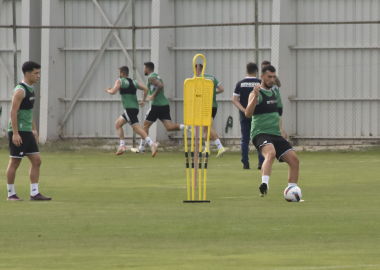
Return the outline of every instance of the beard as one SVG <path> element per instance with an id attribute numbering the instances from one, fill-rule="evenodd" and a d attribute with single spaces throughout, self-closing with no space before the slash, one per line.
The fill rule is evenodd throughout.
<path id="1" fill-rule="evenodd" d="M 268 89 L 271 89 L 273 87 L 273 83 L 271 86 L 264 82 L 264 86 Z"/>
<path id="2" fill-rule="evenodd" d="M 147 72 L 144 72 L 144 75 L 147 76 L 148 76 Z"/>

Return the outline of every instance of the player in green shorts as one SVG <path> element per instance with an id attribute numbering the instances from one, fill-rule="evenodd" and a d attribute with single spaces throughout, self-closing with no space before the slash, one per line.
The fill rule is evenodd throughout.
<path id="1" fill-rule="evenodd" d="M 213 81 L 214 85 L 213 103 L 212 110 L 212 121 L 211 125 L 210 136 L 214 141 L 214 142 L 218 149 L 218 153 L 216 157 L 221 157 L 226 151 L 221 142 L 217 133 L 214 128 L 213 123 L 215 117 L 217 113 L 218 104 L 217 103 L 216 99 L 216 95 L 221 93 L 224 92 L 224 89 L 220 82 L 213 76 L 205 73 L 204 75 L 205 79 L 209 79 L 209 80 Z M 203 127 L 203 133 L 205 136 L 205 150 L 203 153 L 205 154 L 207 150 L 207 139 L 208 127 Z M 201 77 L 201 73 L 203 69 L 203 65 L 201 64 L 196 64 L 196 69 L 200 73 L 196 75 Z"/>
<path id="2" fill-rule="evenodd" d="M 7 201 L 23 201 L 16 194 L 14 185 L 16 172 L 24 156 L 27 156 L 31 163 L 30 174 L 31 189 L 30 200 L 34 201 L 37 200 L 51 200 L 51 198 L 43 196 L 39 192 L 38 184 L 40 171 L 41 160 L 37 143 L 39 140 L 37 129 L 33 117 L 33 110 L 35 98 L 35 92 L 33 86 L 33 84 L 37 83 L 40 77 L 40 70 L 41 66 L 37 63 L 30 61 L 23 63 L 22 69 L 24 76 L 24 80 L 15 87 L 13 95 L 8 130 L 8 135 L 10 155 L 10 159 L 6 174 L 7 178 L 8 196 Z"/>
<path id="3" fill-rule="evenodd" d="M 147 113 L 144 121 L 143 128 L 148 135 L 149 133 L 149 129 L 152 124 L 158 119 L 162 122 L 165 127 L 167 131 L 177 131 L 185 129 L 183 124 L 173 124 L 171 120 L 170 112 L 170 108 L 168 99 L 164 96 L 164 85 L 163 81 L 159 75 L 154 72 L 154 64 L 151 62 L 144 62 L 144 75 L 148 76 L 147 85 L 149 92 L 148 98 L 151 102 L 151 108 Z M 145 149 L 146 140 L 142 139 L 141 140 L 139 148 L 139 153 L 144 153 Z"/>
<path id="4" fill-rule="evenodd" d="M 289 164 L 288 183 L 289 186 L 296 186 L 298 182 L 299 170 L 299 160 L 289 142 L 282 136 L 279 124 L 280 118 L 278 111 L 278 98 L 272 88 L 275 82 L 276 74 L 276 70 L 272 65 L 267 65 L 262 68 L 261 79 L 261 85 L 256 85 L 249 97 L 249 101 L 245 113 L 247 118 L 252 117 L 251 134 L 252 141 L 256 148 L 264 156 L 265 160 L 262 166 L 262 182 L 259 188 L 260 192 L 260 196 L 265 197 L 269 188 L 269 178 L 271 174 L 272 167 L 275 157 L 281 162 L 285 162 Z"/>
<path id="5" fill-rule="evenodd" d="M 157 144 L 150 139 L 145 131 L 141 127 L 138 120 L 139 106 L 143 107 L 145 104 L 145 100 L 148 94 L 148 90 L 146 86 L 128 77 L 129 75 L 129 69 L 126 65 L 119 68 L 119 78 L 116 82 L 114 88 L 107 87 L 105 91 L 113 95 L 119 91 L 124 110 L 123 114 L 118 119 L 115 124 L 119 135 L 120 141 L 120 146 L 115 155 L 121 155 L 126 149 L 124 138 L 123 125 L 129 123 L 136 132 L 144 140 L 151 146 L 152 153 L 152 157 L 156 156 L 157 148 Z M 136 96 L 137 89 L 144 91 L 143 99 L 139 104 Z"/>

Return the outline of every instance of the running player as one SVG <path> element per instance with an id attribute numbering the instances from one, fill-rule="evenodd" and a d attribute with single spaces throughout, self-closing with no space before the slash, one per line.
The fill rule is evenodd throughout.
<path id="1" fill-rule="evenodd" d="M 162 122 L 165 127 L 167 131 L 176 131 L 183 130 L 185 126 L 182 124 L 173 124 L 171 120 L 170 112 L 170 108 L 168 99 L 164 96 L 164 85 L 163 81 L 159 75 L 154 72 L 154 63 L 150 62 L 144 62 L 144 75 L 148 76 L 147 83 L 147 87 L 149 91 L 149 95 L 148 98 L 151 102 L 151 107 L 147 113 L 144 121 L 143 128 L 146 133 L 149 134 L 149 129 L 152 124 L 158 119 Z M 144 153 L 145 149 L 146 140 L 141 139 L 139 150 L 140 153 Z M 189 126 L 188 129 L 192 127 Z"/>
<path id="2" fill-rule="evenodd" d="M 213 104 L 212 109 L 212 117 L 213 119 L 211 125 L 210 136 L 214 141 L 214 142 L 218 149 L 218 153 L 216 157 L 221 157 L 226 151 L 219 139 L 219 137 L 213 126 L 213 120 L 214 120 L 217 113 L 218 103 L 217 105 L 216 99 L 216 95 L 221 93 L 224 92 L 224 89 L 220 82 L 213 76 L 205 73 L 204 75 L 205 79 L 213 80 L 214 86 Z M 203 127 L 203 133 L 205 136 L 205 151 L 202 153 L 205 154 L 207 150 L 207 141 L 208 127 Z M 201 73 L 203 69 L 203 65 L 201 64 L 196 64 L 196 69 L 198 73 L 197 76 L 201 76 Z"/>
<path id="3" fill-rule="evenodd" d="M 7 201 L 22 201 L 22 199 L 17 196 L 14 185 L 16 172 L 24 156 L 27 156 L 31 163 L 30 173 L 31 189 L 30 200 L 34 201 L 37 200 L 51 200 L 51 197 L 45 197 L 39 193 L 38 183 L 39 179 L 41 160 L 37 143 L 39 142 L 39 137 L 33 117 L 33 110 L 35 98 L 35 92 L 33 86 L 33 84 L 37 83 L 40 77 L 40 70 L 41 66 L 37 63 L 29 61 L 22 64 L 22 70 L 24 74 L 24 80 L 15 87 L 12 100 L 10 118 L 8 128 L 8 134 L 10 155 L 10 159 L 6 174 L 7 178 L 8 196 Z"/>
<path id="4" fill-rule="evenodd" d="M 260 196 L 265 197 L 269 188 L 269 180 L 274 159 L 277 158 L 281 162 L 285 162 L 289 164 L 288 182 L 288 186 L 296 186 L 298 182 L 299 170 L 299 160 L 289 142 L 281 136 L 281 132 L 279 124 L 280 118 L 277 105 L 278 101 L 278 97 L 272 88 L 275 83 L 276 74 L 276 70 L 272 65 L 267 65 L 262 68 L 261 79 L 261 85 L 256 85 L 249 97 L 249 102 L 244 115 L 248 118 L 252 117 L 251 138 L 253 143 L 258 151 L 260 151 L 265 158 L 262 168 L 262 182 L 259 188 L 260 192 Z"/>
<path id="5" fill-rule="evenodd" d="M 136 132 L 138 134 L 151 146 L 152 153 L 152 157 L 156 156 L 157 148 L 157 144 L 150 139 L 145 131 L 141 127 L 138 120 L 139 106 L 143 107 L 145 104 L 145 100 L 148 94 L 148 90 L 146 86 L 128 77 L 129 75 L 129 69 L 126 65 L 119 68 L 119 78 L 116 82 L 114 88 L 107 87 L 105 91 L 113 95 L 119 92 L 121 97 L 122 104 L 123 104 L 124 111 L 115 124 L 119 135 L 120 141 L 120 146 L 115 155 L 121 155 L 126 149 L 124 138 L 123 125 L 129 123 Z M 137 89 L 144 91 L 144 95 L 142 100 L 139 104 L 136 96 Z"/>

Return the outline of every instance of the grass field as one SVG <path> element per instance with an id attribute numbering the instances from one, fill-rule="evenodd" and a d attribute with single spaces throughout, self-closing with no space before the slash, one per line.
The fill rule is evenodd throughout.
<path id="1" fill-rule="evenodd" d="M 307 269 L 380 269 L 380 149 L 355 152 L 299 152 L 301 167 L 299 184 L 303 192 L 304 203 L 287 203 L 283 197 L 283 191 L 287 185 L 287 165 L 275 162 L 267 197 L 260 199 L 258 188 L 261 181 L 260 171 L 253 169 L 243 171 L 239 153 L 228 153 L 221 158 L 215 158 L 215 152 L 209 162 L 207 194 L 211 204 L 186 204 L 182 202 L 186 197 L 186 177 L 183 153 L 158 153 L 154 159 L 148 154 L 142 155 L 127 153 L 121 156 L 94 150 L 80 152 L 42 153 L 40 188 L 41 193 L 54 199 L 50 202 L 29 202 L 30 187 L 28 178 L 29 162 L 25 158 L 19 169 L 16 178 L 16 193 L 25 200 L 21 202 L 7 202 L 5 172 L 9 158 L 7 150 L 0 150 L 0 163 L 3 173 L 3 183 L 0 190 L 0 269 L 269 269 L 274 270 Z M 258 157 L 251 153 L 252 167 Z"/>

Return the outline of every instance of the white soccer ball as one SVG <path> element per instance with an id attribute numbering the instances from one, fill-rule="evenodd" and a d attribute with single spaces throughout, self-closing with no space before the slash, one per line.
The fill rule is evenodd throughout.
<path id="1" fill-rule="evenodd" d="M 289 202 L 298 202 L 300 201 L 302 197 L 302 193 L 301 189 L 297 186 L 288 186 L 284 191 L 284 195 L 285 199 Z"/>

